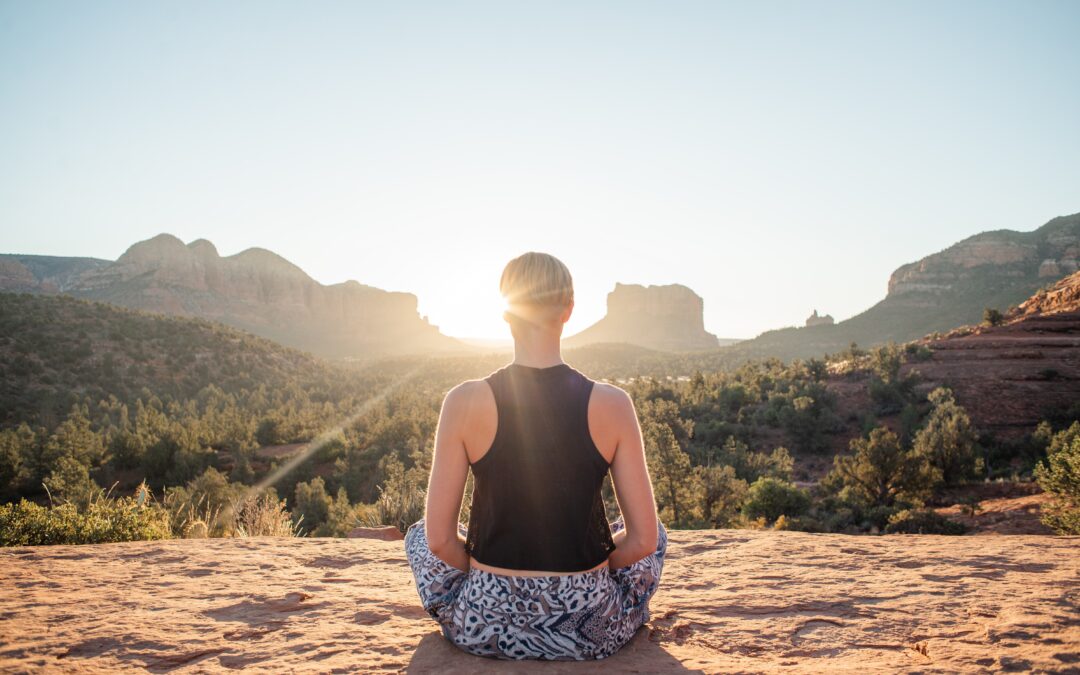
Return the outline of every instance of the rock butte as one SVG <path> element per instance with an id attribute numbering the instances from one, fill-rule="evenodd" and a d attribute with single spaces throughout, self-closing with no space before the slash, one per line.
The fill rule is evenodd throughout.
<path id="1" fill-rule="evenodd" d="M 652 601 L 652 619 L 621 652 L 604 661 L 577 663 L 500 662 L 470 656 L 448 644 L 420 606 L 401 543 L 362 539 L 213 539 L 0 549 L 0 672 L 106 672 L 125 670 L 212 672 L 242 668 L 252 672 L 360 672 L 387 671 L 467 673 L 500 672 L 900 672 L 1075 671 L 1080 665 L 1080 537 L 1026 536 L 855 536 L 767 531 L 714 530 L 673 532 L 662 585 Z"/>
<path id="2" fill-rule="evenodd" d="M 602 319 L 580 332 L 563 340 L 563 346 L 569 348 L 598 343 L 619 342 L 632 344 L 653 349 L 672 351 L 712 349 L 718 346 L 717 337 L 703 329 L 703 299 L 689 288 L 679 284 L 642 286 L 637 284 L 616 283 L 615 289 L 607 295 L 607 312 Z"/>

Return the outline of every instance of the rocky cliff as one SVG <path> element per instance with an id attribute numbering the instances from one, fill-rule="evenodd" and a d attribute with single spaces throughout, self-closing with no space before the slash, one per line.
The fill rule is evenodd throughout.
<path id="1" fill-rule="evenodd" d="M 1076 581 L 1080 572 L 1080 538 L 1045 536 L 858 536 L 775 531 L 711 530 L 672 532 L 660 587 L 651 601 L 651 619 L 622 650 L 602 661 L 579 663 L 504 662 L 471 656 L 450 645 L 421 607 L 400 541 L 274 538 L 182 540 L 0 549 L 0 672 L 315 672 L 485 673 L 489 672 L 786 673 L 856 672 L 893 673 L 1075 672 L 1080 662 L 1080 612 Z"/>
<path id="2" fill-rule="evenodd" d="M 710 349 L 718 346 L 717 337 L 705 331 L 703 323 L 703 299 L 688 288 L 679 284 L 646 286 L 616 283 L 616 287 L 607 297 L 607 313 L 601 320 L 582 331 L 563 340 L 563 346 L 570 348 L 599 343 L 626 343 L 665 351 L 680 351 Z"/>
<path id="3" fill-rule="evenodd" d="M 380 354 L 461 351 L 467 349 L 462 343 L 444 335 L 417 314 L 417 298 L 410 293 L 389 292 L 352 281 L 326 286 L 319 284 L 298 267 L 269 250 L 252 248 L 231 256 L 221 257 L 212 243 L 202 238 L 186 245 L 173 235 L 163 234 L 133 245 L 114 263 L 86 265 L 66 279 L 66 283 L 48 286 L 48 278 L 40 278 L 33 289 L 24 271 L 13 267 L 5 277 L 0 267 L 0 281 L 12 286 L 21 278 L 26 290 L 67 293 L 82 298 L 166 314 L 199 317 L 228 324 L 288 345 L 329 357 L 362 357 Z"/>
<path id="4" fill-rule="evenodd" d="M 830 325 L 824 324 L 770 331 L 733 347 L 750 357 L 775 356 L 786 359 L 811 357 L 842 350 L 853 342 L 865 347 L 889 342 L 906 342 L 937 331 L 944 332 L 963 325 L 978 323 L 985 308 L 990 307 L 1004 311 L 1024 301 L 1042 287 L 1080 268 L 1080 213 L 1054 219 L 1030 233 L 1005 230 L 986 232 L 972 236 L 942 251 L 898 268 L 890 277 L 887 296 L 871 308 L 852 318 Z"/>
<path id="5" fill-rule="evenodd" d="M 941 337 L 928 337 L 920 341 L 929 349 L 929 358 L 903 365 L 901 375 L 917 372 L 924 390 L 943 385 L 952 388 L 959 402 L 970 414 L 977 427 L 1002 437 L 1019 437 L 1031 432 L 1040 421 L 1047 420 L 1063 425 L 1080 417 L 1080 271 L 1032 297 L 1007 315 L 1004 326 L 974 326 L 957 329 Z"/>

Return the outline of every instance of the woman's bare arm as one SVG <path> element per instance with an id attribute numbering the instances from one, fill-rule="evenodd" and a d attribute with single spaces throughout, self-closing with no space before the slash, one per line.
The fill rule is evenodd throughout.
<path id="1" fill-rule="evenodd" d="M 617 444 L 610 470 L 617 501 L 624 519 L 625 529 L 613 536 L 617 548 L 609 557 L 609 567 L 620 568 L 638 561 L 656 550 L 658 531 L 657 515 L 653 492 L 646 462 L 641 431 L 633 401 L 627 393 L 619 388 L 608 385 L 608 400 L 607 413 L 617 433 Z"/>
<path id="2" fill-rule="evenodd" d="M 443 402 L 437 426 L 433 462 L 429 481 L 425 515 L 425 531 L 430 548 L 440 559 L 452 566 L 465 571 L 469 570 L 469 557 L 464 548 L 464 540 L 459 534 L 457 525 L 470 463 L 466 453 L 463 432 L 468 422 L 472 382 L 466 382 L 452 389 L 446 396 Z"/>

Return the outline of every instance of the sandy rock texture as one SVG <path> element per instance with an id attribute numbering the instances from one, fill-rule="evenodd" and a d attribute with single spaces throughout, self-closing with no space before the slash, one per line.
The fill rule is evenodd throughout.
<path id="1" fill-rule="evenodd" d="M 1076 672 L 1080 667 L 1080 537 L 1028 536 L 854 536 L 767 531 L 716 530 L 673 533 L 662 584 L 652 603 L 652 619 L 621 652 L 602 662 L 507 663 L 470 656 L 448 644 L 420 606 L 401 543 L 364 539 L 280 539 L 180 540 L 99 545 L 0 549 L 0 672 L 59 672 L 102 673 L 129 670 L 188 673 L 244 669 L 251 672 L 641 672 L 978 672 L 997 671 Z"/>

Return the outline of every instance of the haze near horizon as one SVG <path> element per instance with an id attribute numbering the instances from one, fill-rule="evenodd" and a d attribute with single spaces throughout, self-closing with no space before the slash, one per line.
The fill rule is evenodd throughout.
<path id="1" fill-rule="evenodd" d="M 614 283 L 685 284 L 705 299 L 705 328 L 721 337 L 750 337 L 768 329 L 800 324 L 813 308 L 844 320 L 884 297 L 889 272 L 982 230 L 1031 230 L 1053 217 L 1080 211 L 1080 124 L 1080 50 L 1074 49 L 1080 6 L 1069 2 L 870 5 L 863 3 L 683 3 L 666 7 L 618 3 L 516 7 L 480 3 L 395 7 L 238 2 L 228 4 L 1 2 L 0 24 L 0 252 L 116 258 L 132 243 L 168 231 L 186 241 L 209 238 L 225 256 L 256 245 L 286 257 L 324 284 L 348 280 L 418 295 L 421 312 L 450 336 L 506 338 L 496 283 L 505 261 L 526 250 L 545 250 L 565 260 L 576 278 L 576 307 L 567 336 L 598 320 Z"/>

